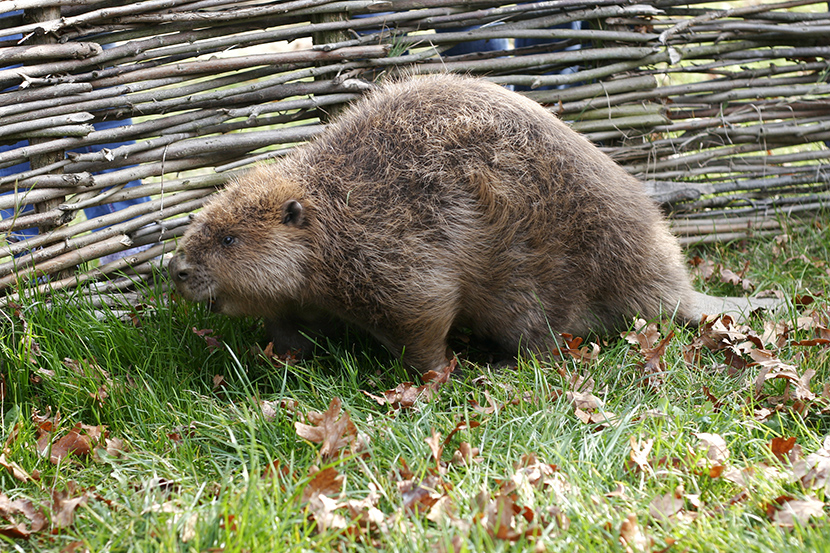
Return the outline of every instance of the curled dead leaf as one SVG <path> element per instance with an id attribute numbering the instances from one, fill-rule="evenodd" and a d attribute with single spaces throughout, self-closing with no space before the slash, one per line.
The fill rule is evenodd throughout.
<path id="1" fill-rule="evenodd" d="M 264 420 L 268 422 L 274 421 L 281 410 L 293 416 L 298 414 L 298 402 L 292 399 L 284 398 L 277 401 L 272 401 L 262 400 L 258 402 Z"/>
<path id="2" fill-rule="evenodd" d="M 504 494 L 512 494 L 516 491 L 523 498 L 527 499 L 533 496 L 532 489 L 544 490 L 548 494 L 551 501 L 558 502 L 562 500 L 567 496 L 575 494 L 577 491 L 559 470 L 556 465 L 540 461 L 534 453 L 523 454 L 519 462 L 514 464 L 515 473 L 499 487 L 499 493 Z"/>
<path id="3" fill-rule="evenodd" d="M 431 451 L 433 458 L 436 462 L 436 464 L 440 465 L 441 457 L 444 447 L 444 443 L 441 438 L 441 434 L 433 429 L 431 436 L 425 439 L 425 441 L 429 447 Z"/>
<path id="4" fill-rule="evenodd" d="M 658 324 L 654 322 L 649 323 L 643 319 L 636 318 L 632 326 L 634 330 L 620 335 L 629 343 L 633 345 L 639 345 L 641 349 L 651 348 L 660 338 Z"/>
<path id="5" fill-rule="evenodd" d="M 668 344 L 674 336 L 674 330 L 671 330 L 667 336 L 662 339 L 652 348 L 641 348 L 640 353 L 643 357 L 644 361 L 640 366 L 643 373 L 646 378 L 645 382 L 652 387 L 658 387 L 664 383 L 663 373 L 666 371 L 666 364 L 663 358 Z"/>
<path id="6" fill-rule="evenodd" d="M 457 366 L 458 360 L 454 356 L 447 365 L 439 371 L 428 371 L 422 375 L 422 380 L 426 383 L 434 385 L 433 390 L 437 389 L 437 385 L 444 384 L 449 382 L 451 375 Z"/>
<path id="7" fill-rule="evenodd" d="M 347 527 L 348 523 L 344 515 L 340 512 L 336 512 L 339 507 L 336 500 L 321 494 L 316 494 L 311 497 L 308 502 L 308 509 L 316 524 L 319 532 L 324 532 L 330 529 L 343 529 Z"/>
<path id="8" fill-rule="evenodd" d="M 650 467 L 649 455 L 653 446 L 654 439 L 650 438 L 644 442 L 640 442 L 632 435 L 629 439 L 631 451 L 630 456 L 631 461 L 642 471 L 647 472 Z"/>
<path id="9" fill-rule="evenodd" d="M 597 360 L 600 352 L 600 348 L 598 344 L 592 342 L 590 349 L 586 346 L 581 346 L 583 339 L 580 337 L 574 337 L 570 334 L 564 333 L 560 335 L 564 344 L 560 347 L 562 351 L 566 353 L 576 361 L 582 363 L 589 363 Z"/>
<path id="10" fill-rule="evenodd" d="M 461 442 L 457 450 L 453 454 L 451 463 L 455 465 L 469 466 L 473 464 L 481 463 L 484 459 L 480 455 L 480 449 L 476 447 L 472 447 L 468 442 Z"/>
<path id="11" fill-rule="evenodd" d="M 192 332 L 196 335 L 202 337 L 205 341 L 208 352 L 212 352 L 221 349 L 221 336 L 214 335 L 214 329 L 203 329 L 199 330 L 192 326 Z"/>
<path id="12" fill-rule="evenodd" d="M 411 382 L 404 382 L 392 389 L 384 391 L 382 396 L 375 395 L 363 390 L 361 392 L 382 406 L 386 405 L 394 410 L 414 408 L 419 400 L 427 402 L 431 400 L 433 393 L 433 387 L 426 385 L 417 386 Z"/>
<path id="13" fill-rule="evenodd" d="M 90 455 L 94 447 L 98 445 L 106 433 L 105 426 L 91 426 L 81 423 L 77 424 L 58 440 L 52 441 L 52 433 L 44 428 L 52 428 L 51 424 L 47 425 L 42 424 L 39 429 L 39 434 L 37 442 L 39 453 L 44 456 L 48 453 L 50 462 L 57 464 L 70 455 L 84 458 Z"/>
<path id="14" fill-rule="evenodd" d="M 767 514 L 771 521 L 778 526 L 789 528 L 793 528 L 796 524 L 804 525 L 814 518 L 825 518 L 824 507 L 824 502 L 821 501 L 814 497 L 807 497 L 804 499 L 796 499 L 790 496 L 780 496 L 773 501 L 767 508 Z"/>
<path id="15" fill-rule="evenodd" d="M 329 467 L 324 469 L 315 471 L 310 475 L 311 477 L 303 490 L 301 502 L 306 502 L 310 501 L 312 497 L 319 495 L 331 496 L 339 496 L 343 489 L 343 476 L 338 473 L 334 467 Z"/>
<path id="16" fill-rule="evenodd" d="M 488 533 L 493 537 L 498 539 L 514 541 L 520 538 L 521 534 L 516 531 L 514 519 L 514 515 L 518 514 L 519 510 L 512 498 L 508 495 L 500 494 L 486 505 L 483 524 Z"/>
<path id="17" fill-rule="evenodd" d="M 94 460 L 100 462 L 104 461 L 105 457 L 116 458 L 120 458 L 127 450 L 127 445 L 121 438 L 104 438 L 103 440 L 98 442 L 98 444 L 94 449 Z"/>
<path id="18" fill-rule="evenodd" d="M 654 497 L 649 506 L 649 512 L 654 519 L 661 520 L 665 520 L 675 516 L 681 512 L 685 507 L 685 499 L 682 487 L 679 486 L 671 492 Z"/>
<path id="19" fill-rule="evenodd" d="M 65 528 L 73 525 L 75 512 L 78 507 L 86 504 L 89 496 L 88 492 L 79 490 L 77 486 L 78 485 L 71 481 L 67 483 L 67 489 L 59 491 L 54 489 L 51 494 L 52 500 L 52 526 L 56 528 Z M 80 494 L 75 493 L 80 491 Z"/>
<path id="20" fill-rule="evenodd" d="M 326 458 L 333 456 L 345 446 L 355 443 L 357 436 L 357 429 L 351 421 L 348 413 L 343 412 L 341 417 L 341 400 L 333 397 L 327 411 L 323 413 L 313 412 L 308 412 L 309 425 L 295 421 L 295 428 L 298 436 L 311 442 L 322 444 L 320 452 L 321 457 Z"/>
<path id="21" fill-rule="evenodd" d="M 785 460 L 792 449 L 796 442 L 796 437 L 784 438 L 777 437 L 772 439 L 769 445 L 771 451 L 778 460 Z"/>
<path id="22" fill-rule="evenodd" d="M 5 453 L 0 453 L 0 465 L 4 468 L 16 479 L 22 482 L 34 481 L 34 478 L 30 475 L 16 462 L 7 460 Z"/>
<path id="23" fill-rule="evenodd" d="M 730 455 L 728 448 L 724 439 L 719 434 L 699 432 L 694 434 L 700 442 L 700 446 L 706 453 L 706 457 L 713 465 L 723 465 L 728 459 Z"/>
<path id="24" fill-rule="evenodd" d="M 638 553 L 651 551 L 653 540 L 647 536 L 641 528 L 634 513 L 630 513 L 625 520 L 621 523 L 619 537 L 619 541 L 627 553 Z"/>
<path id="25" fill-rule="evenodd" d="M 797 459 L 793 464 L 793 473 L 795 477 L 806 489 L 825 490 L 825 494 L 830 494 L 830 435 L 824 441 L 822 446 L 816 452 L 809 455 L 802 459 Z"/>
<path id="26" fill-rule="evenodd" d="M 474 399 L 470 399 L 469 402 L 473 408 L 477 413 L 490 415 L 494 413 L 500 408 L 492 397 L 486 389 L 484 393 L 487 403 L 486 407 L 481 405 Z"/>
<path id="27" fill-rule="evenodd" d="M 434 474 L 427 474 L 422 480 L 418 481 L 414 478 L 411 478 L 397 482 L 397 485 L 402 497 L 404 510 L 408 513 L 421 513 L 428 512 L 433 506 L 445 493 L 449 486 L 438 476 Z"/>
<path id="28" fill-rule="evenodd" d="M 585 392 L 576 392 L 568 391 L 566 393 L 566 397 L 573 405 L 576 409 L 589 410 L 599 409 L 603 406 L 601 399 L 591 393 Z"/>
<path id="29" fill-rule="evenodd" d="M 43 509 L 36 508 L 30 500 L 21 498 L 12 500 L 0 490 L 0 523 L 5 523 L 0 526 L 0 534 L 15 539 L 27 539 L 34 533 L 39 532 L 47 526 L 47 519 Z"/>

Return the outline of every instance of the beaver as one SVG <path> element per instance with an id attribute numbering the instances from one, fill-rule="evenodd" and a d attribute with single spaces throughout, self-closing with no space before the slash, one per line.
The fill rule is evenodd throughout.
<path id="1" fill-rule="evenodd" d="M 309 347 L 308 333 L 325 335 L 342 321 L 366 330 L 417 371 L 439 370 L 448 363 L 447 335 L 453 326 L 465 327 L 514 356 L 524 349 L 538 355 L 556 350 L 558 335 L 623 329 L 637 316 L 649 319 L 666 314 L 683 323 L 697 323 L 703 311 L 721 310 L 716 299 L 693 292 L 680 247 L 655 203 L 645 194 L 643 185 L 601 151 L 534 101 L 494 84 L 474 78 L 443 74 L 383 84 L 346 110 L 315 139 L 274 163 L 256 167 L 216 196 L 194 219 L 169 264 L 169 273 L 184 298 L 209 302 L 214 310 L 228 315 L 264 317 L 277 351 Z"/>

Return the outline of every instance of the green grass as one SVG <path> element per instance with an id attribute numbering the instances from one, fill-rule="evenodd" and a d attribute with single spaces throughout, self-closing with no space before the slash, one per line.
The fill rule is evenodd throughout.
<path id="1" fill-rule="evenodd" d="M 830 529 L 822 516 L 788 529 L 774 525 L 766 511 L 781 496 L 827 500 L 824 489 L 810 489 L 792 477 L 792 466 L 773 457 L 768 446 L 773 437 L 795 437 L 805 456 L 818 451 L 830 430 L 827 402 L 820 397 L 830 374 L 828 346 L 796 346 L 791 342 L 813 337 L 813 331 L 795 331 L 776 355 L 799 371 L 816 370 L 810 388 L 819 397 L 798 413 L 792 402 L 767 398 L 785 393 L 782 379 L 767 381 L 761 400 L 753 400 L 757 365 L 730 375 L 723 352 L 702 351 L 700 366 L 691 368 L 683 362 L 683 346 L 694 341 L 697 330 L 662 324 L 661 335 L 676 331 L 664 357 L 666 365 L 660 386 L 647 386 L 636 347 L 617 337 L 587 337 L 602 346 L 596 362 L 522 360 L 516 369 L 490 370 L 467 360 L 482 357 L 456 339 L 462 371 L 431 400 L 401 411 L 378 405 L 360 390 L 378 395 L 409 379 L 401 363 L 379 346 L 358 339 L 322 344 L 316 357 L 292 367 L 273 365 L 252 351 L 266 339 L 256 321 L 229 319 L 150 289 L 151 299 L 130 320 L 100 319 L 77 293 L 31 299 L 0 314 L 0 370 L 6 382 L 1 419 L 6 458 L 40 479 L 24 483 L 0 469 L 0 487 L 8 499 L 26 499 L 54 514 L 51 493 L 75 486 L 72 496 L 88 494 L 71 524 L 58 528 L 55 522 L 24 540 L 0 537 L 0 549 L 12 551 L 453 551 L 625 551 L 619 531 L 631 516 L 647 540 L 645 550 L 698 551 L 830 551 Z M 760 289 L 778 289 L 789 297 L 810 293 L 826 309 L 830 231 L 826 219 L 795 233 L 776 252 L 770 239 L 689 251 L 738 272 L 749 259 L 748 275 Z M 362 451 L 320 458 L 321 446 L 298 437 L 294 422 L 308 422 L 285 407 L 271 420 L 264 418 L 258 400 L 295 399 L 299 413 L 324 412 L 336 396 L 366 444 Z M 60 437 L 77 423 L 106 426 L 110 436 L 128 444 L 118 457 L 67 457 L 56 465 L 38 453 L 32 411 L 60 416 L 54 436 Z M 781 477 L 758 473 L 742 486 L 708 473 L 697 433 L 720 434 L 729 448 L 728 468 L 775 466 Z M 591 375 L 594 393 L 617 418 L 615 425 L 581 423 L 565 393 L 571 375 Z M 308 500 L 311 475 L 330 466 L 343 478 L 342 492 L 332 494 L 340 520 L 322 530 L 320 505 Z M 654 498 L 682 488 L 684 510 L 666 520 L 650 512 Z M 501 539 L 494 519 L 499 495 L 507 495 L 521 514 L 507 517 L 514 539 Z M 644 471 L 631 464 L 631 437 L 639 444 L 654 440 Z M 464 423 L 445 445 L 439 470 L 427 442 L 434 432 L 447 435 Z M 463 441 L 480 450 L 477 461 L 465 466 L 449 462 Z M 518 463 L 532 453 L 549 470 L 539 481 Z M 735 295 L 741 291 L 729 284 L 696 282 L 697 287 L 713 293 Z M 427 514 L 431 502 L 443 496 L 453 515 Z M 752 418 L 754 407 L 781 407 L 763 423 Z M 220 346 L 214 350 L 194 330 L 211 329 Z M 488 406 L 488 396 L 499 409 L 482 415 L 469 400 Z M 351 512 L 344 504 L 368 499 L 363 507 Z M 798 315 L 793 310 L 779 317 L 793 325 Z M 370 503 L 382 517 L 368 524 Z M 767 315 L 751 322 L 760 335 Z M 278 477 L 264 477 L 276 461 Z M 426 499 L 415 504 L 412 489 Z M 0 507 L 0 527 L 9 524 Z M 625 493 L 607 495 L 621 485 Z"/>

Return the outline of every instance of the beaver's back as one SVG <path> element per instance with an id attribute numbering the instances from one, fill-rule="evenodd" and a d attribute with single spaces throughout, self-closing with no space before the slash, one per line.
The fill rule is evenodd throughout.
<path id="1" fill-rule="evenodd" d="M 495 298 L 503 298 L 504 308 L 517 299 L 538 298 L 550 320 L 575 333 L 593 326 L 617 327 L 636 313 L 652 317 L 662 309 L 673 309 L 691 293 L 678 246 L 641 184 L 591 144 L 532 101 L 487 82 L 448 75 L 437 75 L 388 85 L 358 103 L 331 126 L 326 133 L 287 163 L 320 202 L 337 208 L 320 215 L 328 228 L 320 234 L 332 267 L 350 263 L 354 271 L 338 271 L 339 278 L 354 274 L 353 289 L 361 288 L 369 277 L 384 290 L 430 284 L 432 272 L 444 272 L 461 284 L 462 319 L 490 334 L 499 331 L 483 312 L 491 309 Z"/>

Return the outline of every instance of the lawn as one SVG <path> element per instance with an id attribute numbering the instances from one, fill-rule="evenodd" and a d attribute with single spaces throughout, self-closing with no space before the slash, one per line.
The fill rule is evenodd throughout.
<path id="1" fill-rule="evenodd" d="M 0 361 L 3 443 L 0 476 L 0 551 L 246 551 L 830 551 L 827 519 L 830 479 L 830 288 L 830 223 L 826 214 L 812 225 L 779 237 L 689 250 L 697 288 L 723 296 L 776 291 L 797 304 L 782 312 L 757 314 L 744 326 L 726 319 L 708 320 L 699 330 L 661 321 L 635 324 L 625 336 L 565 338 L 560 359 L 523 359 L 511 367 L 489 368 L 490 351 L 459 333 L 452 341 L 458 364 L 449 381 L 415 379 L 383 348 L 358 336 L 320 345 L 313 361 L 274 357 L 257 320 L 231 320 L 163 292 L 163 281 L 149 286 L 145 300 L 117 315 L 103 313 L 77 292 L 28 299 L 0 313 Z"/>

